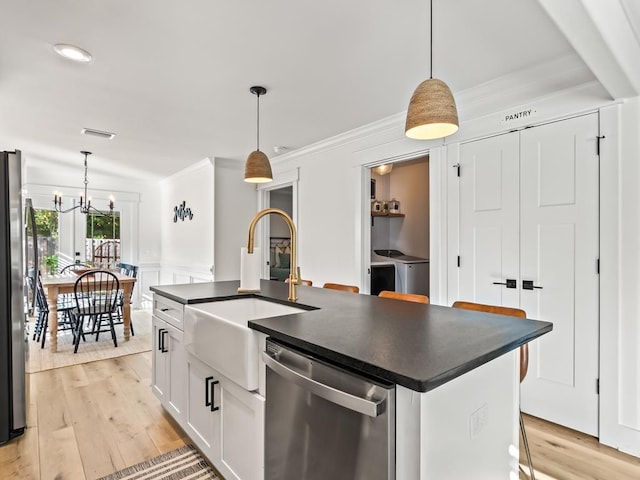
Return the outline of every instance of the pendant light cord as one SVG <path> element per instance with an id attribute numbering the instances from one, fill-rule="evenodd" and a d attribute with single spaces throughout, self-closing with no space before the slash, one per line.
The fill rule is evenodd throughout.
<path id="1" fill-rule="evenodd" d="M 430 79 L 434 78 L 433 77 L 433 0 L 430 0 Z"/>
<path id="2" fill-rule="evenodd" d="M 259 115 L 260 117 L 259 108 L 259 103 L 260 93 L 257 93 L 257 142 L 256 140 L 257 146 L 257 151 L 259 151 L 259 125 L 260 127 L 259 120 Z"/>
<path id="3" fill-rule="evenodd" d="M 88 186 L 88 180 L 87 176 L 88 172 L 88 167 L 87 160 L 88 154 L 89 153 L 85 152 L 84 165 L 85 170 L 84 173 L 84 185 L 85 203 L 85 205 L 88 200 L 88 192 L 87 190 Z"/>

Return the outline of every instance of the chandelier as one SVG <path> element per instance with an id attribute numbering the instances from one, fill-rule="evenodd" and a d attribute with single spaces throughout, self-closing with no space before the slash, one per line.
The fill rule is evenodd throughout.
<path id="1" fill-rule="evenodd" d="M 56 193 L 54 195 L 54 203 L 56 212 L 65 213 L 78 209 L 81 213 L 86 214 L 92 213 L 104 216 L 113 216 L 114 200 L 110 197 L 109 204 L 109 212 L 102 211 L 97 209 L 91 205 L 91 199 L 89 198 L 87 193 L 88 185 L 87 170 L 88 172 L 87 161 L 88 155 L 92 155 L 92 152 L 84 151 L 80 151 L 84 156 L 84 195 L 80 193 L 79 204 L 67 209 L 62 209 L 62 194 Z"/>

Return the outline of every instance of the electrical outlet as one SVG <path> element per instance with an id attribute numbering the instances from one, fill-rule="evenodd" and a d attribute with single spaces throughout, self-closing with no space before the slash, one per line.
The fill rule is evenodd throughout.
<path id="1" fill-rule="evenodd" d="M 488 422 L 488 408 L 487 404 L 483 404 L 481 407 L 476 410 L 470 415 L 469 422 L 469 428 L 470 438 L 473 439 L 479 436 L 486 426 Z"/>

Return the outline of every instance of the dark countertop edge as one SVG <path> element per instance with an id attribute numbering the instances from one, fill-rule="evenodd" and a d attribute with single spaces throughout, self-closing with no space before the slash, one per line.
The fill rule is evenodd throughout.
<path id="1" fill-rule="evenodd" d="M 177 295 L 173 295 L 160 286 L 156 287 L 152 286 L 148 288 L 153 292 L 170 299 L 178 303 L 185 305 L 194 305 L 203 303 L 207 303 L 230 300 L 249 297 L 262 299 L 271 302 L 294 307 L 310 311 L 319 309 L 319 307 L 308 305 L 263 295 L 259 292 L 254 292 L 242 293 L 238 292 L 220 296 L 211 297 L 189 298 Z"/>
<path id="2" fill-rule="evenodd" d="M 552 330 L 551 324 L 541 328 L 530 334 L 523 337 L 517 341 L 507 344 L 502 347 L 432 378 L 428 380 L 419 380 L 395 373 L 371 364 L 357 360 L 329 349 L 318 346 L 249 321 L 248 326 L 255 330 L 287 343 L 304 351 L 318 356 L 323 359 L 328 360 L 344 368 L 345 367 L 357 373 L 361 372 L 388 382 L 392 382 L 418 392 L 424 393 L 432 390 L 478 367 L 507 353 Z"/>
<path id="3" fill-rule="evenodd" d="M 422 380 L 404 375 L 352 357 L 321 346 L 315 343 L 301 339 L 261 325 L 250 320 L 247 325 L 252 329 L 271 336 L 301 350 L 326 360 L 348 370 L 374 377 L 383 381 L 395 383 L 415 391 L 424 393 L 434 389 L 510 351 L 514 350 L 524 344 L 552 330 L 554 325 L 548 324 L 516 340 L 484 354 L 474 359 L 443 372 L 426 380 Z M 206 284 L 180 284 L 152 286 L 150 290 L 155 293 L 184 305 L 190 305 L 248 297 L 259 298 L 281 304 L 294 306 L 310 310 L 323 309 L 315 306 L 289 302 L 286 298 L 286 289 L 279 293 L 282 298 L 261 292 L 237 292 L 237 281 L 217 282 L 223 286 L 217 291 L 201 291 L 196 295 L 187 294 L 186 290 L 196 289 L 201 285 L 201 290 L 208 290 Z"/>

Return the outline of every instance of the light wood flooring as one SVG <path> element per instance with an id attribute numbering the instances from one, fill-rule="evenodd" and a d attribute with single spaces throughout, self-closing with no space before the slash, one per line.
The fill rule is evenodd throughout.
<path id="1" fill-rule="evenodd" d="M 0 448 L 0 480 L 16 479 L 71 480 L 94 479 L 177 448 L 190 441 L 184 433 L 163 409 L 151 390 L 151 352 L 137 354 L 28 374 L 28 428 L 25 434 Z M 640 460 L 599 444 L 595 438 L 531 417 L 524 416 L 537 480 L 640 480 Z M 521 446 L 521 463 L 527 475 L 521 472 L 520 479 L 529 479 L 524 450 Z"/>
<path id="2" fill-rule="evenodd" d="M 525 415 L 525 426 L 535 472 L 535 480 L 640 480 L 640 459 L 623 453 L 599 443 L 596 438 L 537 418 Z M 525 474 L 521 470 L 520 475 L 520 480 L 529 479 L 529 471 L 524 448 L 521 441 L 520 450 L 520 462 Z"/>
<path id="3" fill-rule="evenodd" d="M 148 352 L 28 374 L 28 427 L 26 433 L 0 448 L 0 479 L 69 480 L 95 479 L 177 448 L 189 441 L 184 433 L 164 411 L 151 390 L 151 354 Z"/>

